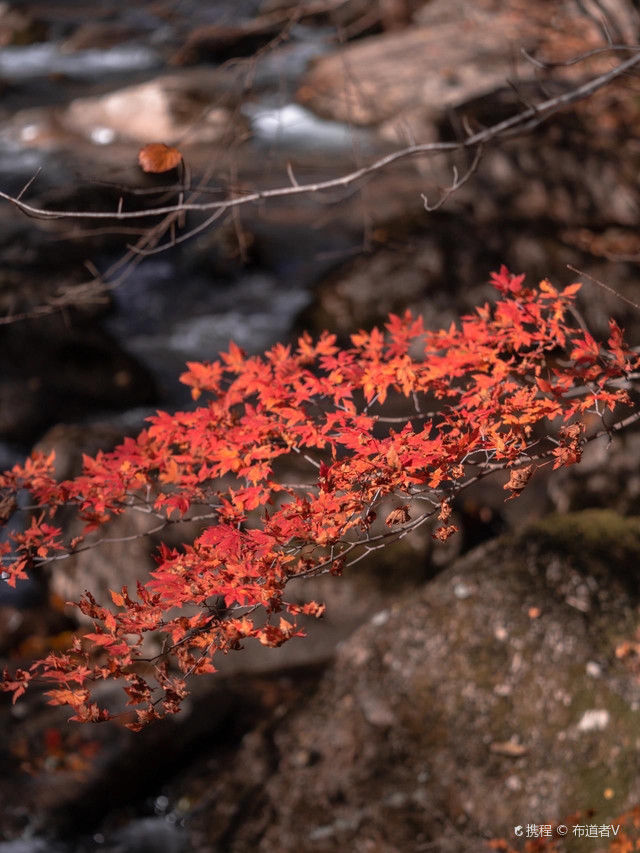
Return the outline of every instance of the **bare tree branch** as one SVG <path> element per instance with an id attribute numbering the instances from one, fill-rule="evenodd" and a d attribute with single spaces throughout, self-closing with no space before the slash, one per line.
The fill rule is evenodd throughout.
<path id="1" fill-rule="evenodd" d="M 123 220 L 147 218 L 163 215 L 193 211 L 206 212 L 214 210 L 229 209 L 262 200 L 300 195 L 306 195 L 340 187 L 346 187 L 401 160 L 418 155 L 450 152 L 466 148 L 472 148 L 499 139 L 510 138 L 538 124 L 559 110 L 591 95 L 640 64 L 640 48 L 636 48 L 636 54 L 614 68 L 571 90 L 520 112 L 513 116 L 478 132 L 459 142 L 438 142 L 418 144 L 399 149 L 375 160 L 370 164 L 338 177 L 312 183 L 284 186 L 266 190 L 259 190 L 219 201 L 194 203 L 188 201 L 178 204 L 162 206 L 140 211 L 54 211 L 33 206 L 10 194 L 0 191 L 0 197 L 13 204 L 27 215 L 42 219 Z"/>
<path id="2" fill-rule="evenodd" d="M 565 60 L 560 61 L 542 60 L 537 57 L 532 56 L 525 48 L 521 48 L 521 53 L 524 58 L 532 64 L 541 69 L 545 70 L 573 66 L 590 58 L 611 52 L 631 52 L 636 53 L 639 49 L 637 45 L 619 44 L 610 44 L 589 50 Z"/>
<path id="3" fill-rule="evenodd" d="M 28 311 L 0 317 L 0 325 L 53 313 L 66 306 L 104 299 L 105 293 L 117 288 L 146 255 L 161 251 L 198 233 L 228 212 L 232 212 L 246 205 L 278 198 L 313 195 L 336 189 L 355 188 L 366 179 L 398 162 L 420 156 L 429 156 L 468 149 L 477 151 L 470 170 L 461 178 L 454 174 L 454 184 L 447 190 L 438 207 L 458 188 L 469 179 L 478 166 L 481 147 L 529 132 L 560 110 L 587 98 L 640 65 L 640 48 L 635 48 L 635 54 L 612 69 L 560 94 L 533 105 L 498 123 L 470 134 L 464 139 L 453 142 L 434 142 L 410 145 L 393 151 L 361 167 L 336 177 L 310 183 L 298 183 L 288 170 L 289 182 L 283 186 L 243 193 L 231 192 L 227 198 L 214 201 L 196 201 L 206 189 L 199 185 L 187 199 L 174 204 L 161 205 L 142 210 L 126 211 L 120 203 L 115 211 L 51 210 L 27 203 L 22 197 L 24 190 L 16 197 L 0 190 L 0 197 L 28 216 L 43 220 L 74 220 L 117 223 L 163 217 L 110 268 L 97 279 L 67 288 L 60 294 L 49 299 L 48 303 Z M 180 217 L 189 212 L 208 213 L 209 219 L 166 243 L 159 243 Z"/>

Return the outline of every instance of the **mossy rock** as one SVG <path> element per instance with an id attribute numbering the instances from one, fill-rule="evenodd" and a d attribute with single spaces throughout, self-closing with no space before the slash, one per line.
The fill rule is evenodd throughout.
<path id="1" fill-rule="evenodd" d="M 542 554 L 554 553 L 567 559 L 572 567 L 583 573 L 594 577 L 598 580 L 609 579 L 613 582 L 621 582 L 632 596 L 640 594 L 640 517 L 624 517 L 609 509 L 589 509 L 578 512 L 551 515 L 532 524 L 521 533 L 516 542 L 526 550 L 532 548 Z"/>
<path id="2" fill-rule="evenodd" d="M 256 849 L 269 853 L 307 849 L 322 853 L 338 850 L 481 850 L 486 839 L 502 837 L 512 841 L 517 824 L 569 822 L 569 815 L 582 811 L 585 824 L 615 824 L 617 815 L 640 802 L 640 687 L 632 660 L 615 655 L 620 642 L 633 639 L 638 623 L 638 597 L 615 578 L 621 567 L 632 570 L 640 542 L 639 521 L 604 511 L 586 511 L 533 524 L 520 534 L 502 537 L 472 551 L 419 590 L 398 597 L 344 643 L 310 703 L 293 714 L 275 734 L 277 772 L 266 782 L 261 814 L 269 813 L 269 823 Z M 248 815 L 228 850 L 246 850 L 257 815 Z M 562 851 L 582 851 L 582 840 L 568 840 Z"/>

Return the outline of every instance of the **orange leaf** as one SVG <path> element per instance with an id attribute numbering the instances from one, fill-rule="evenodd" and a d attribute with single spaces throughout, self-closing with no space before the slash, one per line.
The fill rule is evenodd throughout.
<path id="1" fill-rule="evenodd" d="M 542 280 L 539 285 L 539 288 L 541 292 L 547 293 L 554 297 L 558 295 L 557 290 L 546 280 Z"/>
<path id="2" fill-rule="evenodd" d="M 387 452 L 386 456 L 386 460 L 389 465 L 394 468 L 399 467 L 400 463 L 400 459 L 395 447 L 391 446 Z"/>
<path id="3" fill-rule="evenodd" d="M 120 607 L 124 606 L 125 602 L 124 598 L 121 594 L 116 592 L 112 590 L 109 590 L 113 603 Z"/>
<path id="4" fill-rule="evenodd" d="M 148 173 L 160 173 L 168 171 L 177 167 L 182 162 L 182 154 L 177 148 L 168 146 L 163 143 L 151 143 L 140 149 L 138 157 L 139 164 L 143 170 Z"/>
<path id="5" fill-rule="evenodd" d="M 562 295 L 566 297 L 572 297 L 581 289 L 582 285 L 581 283 L 575 283 L 563 288 Z"/>

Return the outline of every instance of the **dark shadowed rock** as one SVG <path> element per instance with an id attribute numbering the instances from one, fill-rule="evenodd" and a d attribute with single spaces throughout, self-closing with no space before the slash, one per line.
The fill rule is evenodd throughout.
<path id="1" fill-rule="evenodd" d="M 99 847 L 93 835 L 99 827 L 109 853 L 130 853 L 147 851 L 173 853 L 190 847 L 184 845 L 184 832 L 172 830 L 171 818 L 182 821 L 185 804 L 154 810 L 158 817 L 166 811 L 167 823 L 148 817 L 148 797 L 157 797 L 165 782 L 189 766 L 201 765 L 201 758 L 213 755 L 227 765 L 245 732 L 262 729 L 280 719 L 282 704 L 297 704 L 305 690 L 310 690 L 319 678 L 320 668 L 308 668 L 304 670 L 272 671 L 268 677 L 243 675 L 236 678 L 213 677 L 199 680 L 182 712 L 134 734 L 120 725 L 77 726 L 67 723 L 68 710 L 49 707 L 35 691 L 12 710 L 8 700 L 0 702 L 0 716 L 7 740 L 0 750 L 0 788 L 4 802 L 0 820 L 0 837 L 8 839 L 37 832 L 49 840 L 42 842 L 42 850 L 59 850 L 54 837 L 65 838 L 59 853 L 91 853 Z M 99 701 L 122 707 L 119 688 L 105 685 Z M 58 731 L 64 750 L 48 752 L 46 737 Z M 209 788 L 214 787 L 211 778 L 199 776 Z M 135 821 L 134 814 L 147 816 Z"/>
<path id="2" fill-rule="evenodd" d="M 157 398 L 154 383 L 148 371 L 131 356 L 122 350 L 111 336 L 90 320 L 80 317 L 70 320 L 58 316 L 7 326 L 2 330 L 3 352 L 3 365 L 0 383 L 0 437 L 26 445 L 54 423 L 106 411 L 120 411 L 154 402 Z"/>
<path id="3" fill-rule="evenodd" d="M 46 36 L 46 25 L 31 13 L 20 9 L 17 4 L 11 4 L 3 2 L 0 8 L 0 47 L 26 45 L 43 40 Z"/>

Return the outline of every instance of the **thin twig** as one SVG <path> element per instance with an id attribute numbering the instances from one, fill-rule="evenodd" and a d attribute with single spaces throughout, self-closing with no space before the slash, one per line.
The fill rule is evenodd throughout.
<path id="1" fill-rule="evenodd" d="M 429 204 L 426 194 L 421 193 L 421 198 L 423 199 L 424 207 L 427 212 L 434 212 L 444 205 L 448 198 L 465 184 L 466 184 L 476 171 L 480 162 L 483 150 L 482 145 L 478 145 L 472 163 L 461 178 L 455 166 L 453 168 L 454 179 L 451 185 L 442 191 L 442 195 L 438 201 L 432 205 Z"/>
<path id="2" fill-rule="evenodd" d="M 640 49 L 637 45 L 615 44 L 608 44 L 610 45 L 592 49 L 563 61 L 552 61 L 539 59 L 530 54 L 525 48 L 521 48 L 521 53 L 526 60 L 541 69 L 545 70 L 564 67 L 569 67 L 584 61 L 587 59 L 609 52 L 638 52 Z"/>
<path id="3" fill-rule="evenodd" d="M 30 178 L 17 195 L 15 199 L 20 200 L 26 191 L 30 188 L 41 172 L 43 168 L 39 167 L 38 168 L 32 177 Z"/>
<path id="4" fill-rule="evenodd" d="M 614 295 L 621 300 L 625 302 L 640 311 L 640 305 L 634 302 L 608 285 L 591 275 L 572 266 L 568 263 L 567 268 L 579 275 L 587 278 L 602 288 Z"/>

